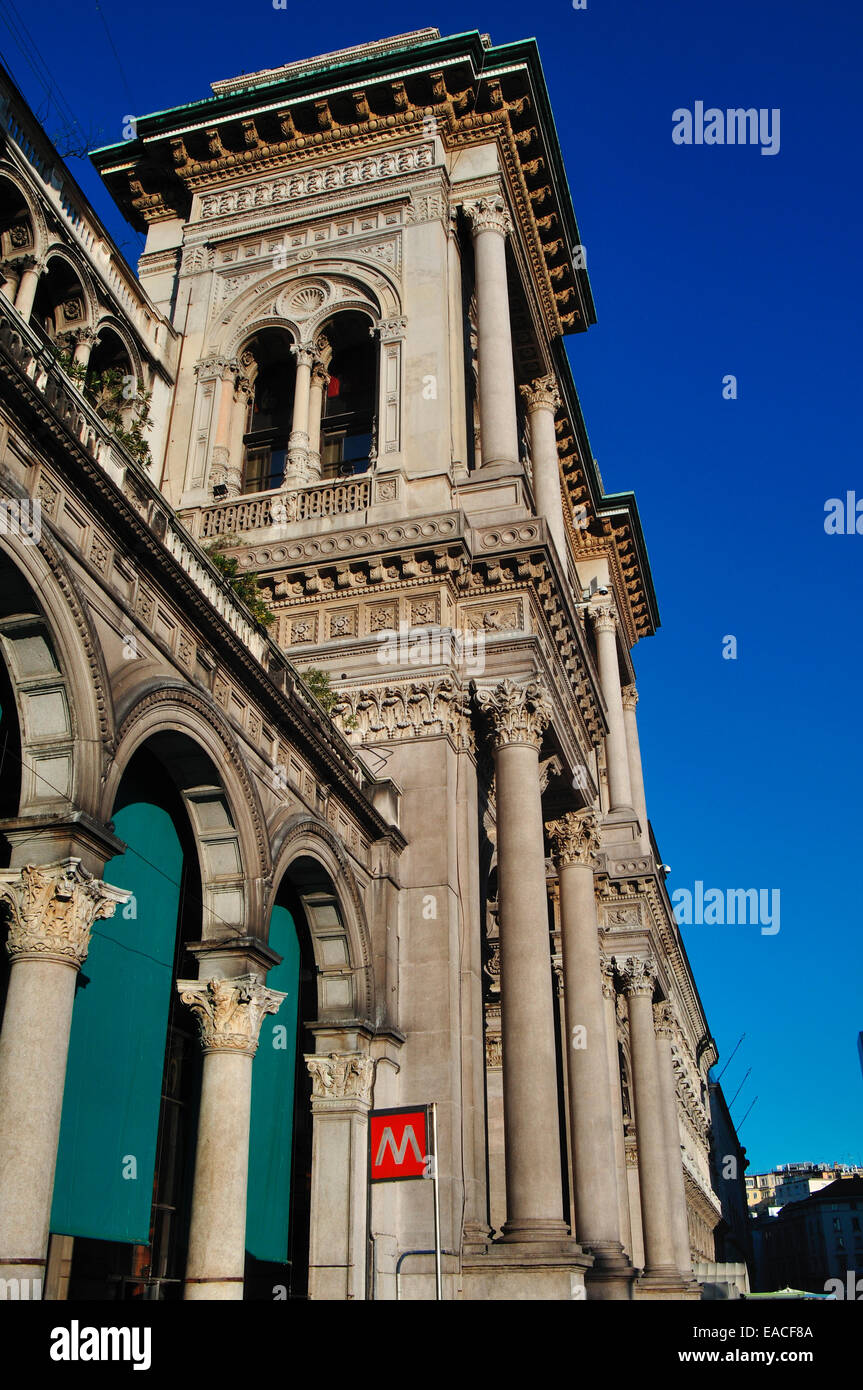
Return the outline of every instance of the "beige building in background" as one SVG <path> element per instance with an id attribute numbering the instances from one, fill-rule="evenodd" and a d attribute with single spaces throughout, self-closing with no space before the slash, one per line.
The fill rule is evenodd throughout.
<path id="1" fill-rule="evenodd" d="M 120 208 L 148 236 L 136 280 L 10 83 L 4 83 L 12 119 L 1 157 L 0 480 L 8 506 L 41 500 L 41 537 L 0 530 L 7 599 L 0 615 L 8 746 L 21 771 L 2 826 L 10 848 L 0 890 L 10 907 L 10 974 L 0 1050 L 0 1276 L 43 1279 L 46 1297 L 434 1298 L 430 1184 L 402 1181 L 366 1195 L 368 1110 L 436 1101 L 445 1299 L 698 1299 L 693 1264 L 712 1264 L 720 1201 L 711 1184 L 708 1072 L 717 1055 L 672 910 L 645 806 L 632 649 L 659 621 L 634 495 L 606 493 L 592 456 L 562 339 L 595 321 L 590 285 L 536 46 L 425 31 L 214 84 L 212 98 L 137 121 L 136 137 L 93 156 Z M 118 814 L 131 766 L 175 825 L 184 860 L 176 954 L 159 1037 L 166 1038 L 148 1241 L 52 1225 L 55 1162 L 65 1143 L 64 1076 L 84 1007 L 74 993 L 95 920 L 119 922 L 128 895 Z M 247 1205 L 279 1195 L 247 1178 L 257 1154 L 255 1049 L 294 1005 L 298 1061 L 285 1142 L 291 1147 L 289 1273 L 248 1253 Z M 92 393 L 96 367 L 150 393 L 149 459 Z M 278 984 L 271 923 L 286 903 L 297 928 L 299 1001 Z M 206 554 L 213 545 L 256 583 L 275 620 L 265 632 Z M 98 995 L 96 946 L 84 967 Z M 204 1064 L 191 1056 L 196 1021 Z"/>

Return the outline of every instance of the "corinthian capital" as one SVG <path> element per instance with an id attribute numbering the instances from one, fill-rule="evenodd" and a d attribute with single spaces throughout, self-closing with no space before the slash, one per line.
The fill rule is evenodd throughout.
<path id="1" fill-rule="evenodd" d="M 27 865 L 19 870 L 8 870 L 0 873 L 0 900 L 9 906 L 11 919 L 6 949 L 13 961 L 24 959 L 52 960 L 78 970 L 87 956 L 92 925 L 95 921 L 112 917 L 118 903 L 126 903 L 132 894 L 96 879 L 82 867 L 80 859 L 69 858 L 47 865 Z"/>
<path id="2" fill-rule="evenodd" d="M 334 1100 L 355 1099 L 367 1103 L 371 1102 L 376 1063 L 373 1059 L 364 1054 L 354 1053 L 341 1054 L 333 1052 L 327 1055 L 305 1055 L 304 1059 L 312 1079 L 313 1099 L 327 1099 Z"/>
<path id="3" fill-rule="evenodd" d="M 492 689 L 476 690 L 477 706 L 492 724 L 492 738 L 494 746 L 498 748 L 511 744 L 526 744 L 539 749 L 543 734 L 552 717 L 552 709 L 543 686 L 533 679 L 521 686 L 506 678 Z"/>
<path id="4" fill-rule="evenodd" d="M 509 235 L 512 230 L 512 222 L 507 212 L 503 198 L 498 195 L 478 199 L 476 203 L 466 206 L 465 211 L 471 222 L 473 235 L 477 235 L 481 232 L 491 230 L 503 236 Z"/>
<path id="5" fill-rule="evenodd" d="M 615 611 L 608 603 L 588 607 L 588 612 L 597 632 L 607 630 L 614 631 L 617 623 Z"/>
<path id="6" fill-rule="evenodd" d="M 568 813 L 559 820 L 547 823 L 546 827 L 551 843 L 553 856 L 560 868 L 574 864 L 590 866 L 594 865 L 599 847 L 598 813 L 592 807 Z"/>
<path id="7" fill-rule="evenodd" d="M 624 991 L 627 996 L 638 995 L 652 996 L 656 980 L 656 968 L 653 960 L 629 957 L 625 962 L 621 973 Z"/>
<path id="8" fill-rule="evenodd" d="M 316 360 L 316 345 L 313 343 L 301 343 L 297 344 L 292 344 L 290 350 L 296 359 L 297 365 L 311 368 L 314 364 Z"/>
<path id="9" fill-rule="evenodd" d="M 260 1028 L 264 1015 L 276 1013 L 286 995 L 265 987 L 256 976 L 247 975 L 230 978 L 201 981 L 177 981 L 177 987 L 182 1001 L 190 1007 L 197 1020 L 204 1052 L 227 1050 L 253 1056 L 257 1049 Z"/>
<path id="10" fill-rule="evenodd" d="M 555 378 L 552 374 L 533 380 L 529 385 L 523 385 L 518 388 L 524 400 L 528 412 L 543 408 L 555 411 L 561 407 L 561 399 Z"/>
<path id="11" fill-rule="evenodd" d="M 638 694 L 635 685 L 631 684 L 622 688 L 621 693 L 622 697 L 623 709 L 631 711 L 635 711 L 638 701 Z"/>

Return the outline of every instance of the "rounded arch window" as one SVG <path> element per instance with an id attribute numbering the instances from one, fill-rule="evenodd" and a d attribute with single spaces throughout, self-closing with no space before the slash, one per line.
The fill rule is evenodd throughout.
<path id="1" fill-rule="evenodd" d="M 242 355 L 243 365 L 248 369 L 252 385 L 248 403 L 243 440 L 243 492 L 250 493 L 278 488 L 284 483 L 292 421 L 296 373 L 294 359 L 291 352 L 292 341 L 287 333 L 276 327 L 260 331 Z"/>
<path id="2" fill-rule="evenodd" d="M 373 456 L 375 433 L 375 407 L 377 392 L 377 352 L 370 334 L 370 321 L 364 314 L 349 311 L 330 320 L 321 331 L 326 344 L 324 360 L 329 377 L 324 396 L 321 425 L 321 468 L 323 478 L 343 477 L 367 471 Z"/>
<path id="3" fill-rule="evenodd" d="M 35 234 L 32 216 L 23 194 L 11 180 L 0 176 L 0 259 L 3 269 L 3 277 L 14 286 L 20 277 L 20 269 L 9 264 L 17 257 L 33 252 L 35 248 Z"/>

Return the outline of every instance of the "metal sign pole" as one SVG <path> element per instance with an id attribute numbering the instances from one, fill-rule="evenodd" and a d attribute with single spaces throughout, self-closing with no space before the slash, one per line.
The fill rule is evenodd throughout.
<path id="1" fill-rule="evenodd" d="M 435 1266 L 436 1282 L 436 1301 L 442 1301 L 441 1249 L 440 1232 L 440 1216 L 438 1174 L 438 1152 L 436 1102 L 431 1104 L 432 1120 L 433 1164 L 434 1221 Z"/>

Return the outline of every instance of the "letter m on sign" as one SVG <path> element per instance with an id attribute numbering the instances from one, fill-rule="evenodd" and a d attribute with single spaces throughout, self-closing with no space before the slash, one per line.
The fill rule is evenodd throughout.
<path id="1" fill-rule="evenodd" d="M 427 1159 L 430 1152 L 430 1132 L 428 1106 L 371 1111 L 369 1117 L 369 1173 L 371 1182 L 413 1179 L 427 1177 Z"/>

